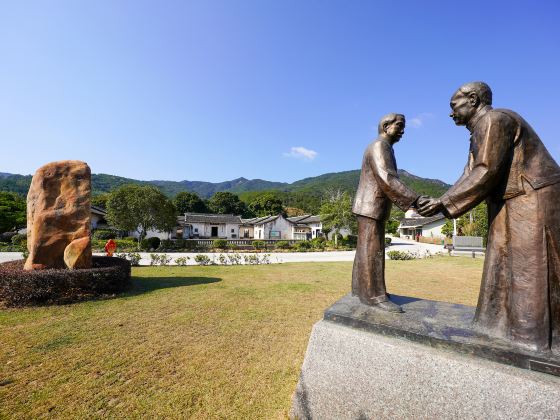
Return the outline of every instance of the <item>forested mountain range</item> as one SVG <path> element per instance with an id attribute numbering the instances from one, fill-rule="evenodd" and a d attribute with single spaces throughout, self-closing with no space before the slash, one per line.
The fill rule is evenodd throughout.
<path id="1" fill-rule="evenodd" d="M 251 179 L 239 178 L 229 181 L 215 183 L 200 181 L 165 181 L 161 180 L 143 181 L 107 174 L 92 174 L 93 194 L 97 194 L 110 191 L 119 186 L 131 183 L 140 184 L 149 184 L 157 186 L 162 192 L 171 197 L 182 191 L 196 192 L 201 198 L 208 198 L 218 191 L 227 191 L 238 194 L 242 197 L 249 196 L 254 192 L 271 191 L 317 195 L 321 195 L 325 191 L 329 189 L 339 189 L 354 193 L 358 185 L 360 170 L 329 173 L 296 181 L 292 183 L 273 182 L 260 179 Z M 422 194 L 438 196 L 448 189 L 449 185 L 440 180 L 423 178 L 414 175 L 404 170 L 399 170 L 399 175 L 405 184 Z M 0 191 L 8 191 L 15 192 L 21 195 L 26 195 L 31 181 L 31 175 L 21 175 L 0 173 Z"/>

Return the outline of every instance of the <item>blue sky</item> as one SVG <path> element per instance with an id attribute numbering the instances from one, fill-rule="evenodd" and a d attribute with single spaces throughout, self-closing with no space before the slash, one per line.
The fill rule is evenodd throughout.
<path id="1" fill-rule="evenodd" d="M 560 116 L 560 5 L 554 1 L 472 1 L 468 3 L 443 1 L 305 1 L 301 0 L 107 1 L 58 1 L 0 1 L 0 172 L 30 173 L 49 160 L 78 159 L 88 162 L 95 173 L 108 173 L 140 179 L 199 180 L 216 182 L 241 177 L 289 182 L 306 177 L 359 168 L 364 147 L 376 136 L 378 118 L 391 111 L 407 115 L 407 133 L 395 148 L 398 166 L 418 175 L 454 182 L 465 164 L 469 137 L 465 127 L 456 127 L 448 116 L 450 95 L 464 82 L 483 79 L 494 89 L 494 106 L 514 109 L 530 122 L 558 162 L 560 158 L 560 135 L 557 122 Z"/>

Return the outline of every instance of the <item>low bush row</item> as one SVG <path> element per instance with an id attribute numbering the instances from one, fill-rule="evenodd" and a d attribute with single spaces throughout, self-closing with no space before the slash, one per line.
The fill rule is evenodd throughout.
<path id="1" fill-rule="evenodd" d="M 115 239 L 117 246 L 117 252 L 153 251 L 160 252 L 209 252 L 213 250 L 222 251 L 238 251 L 247 247 L 240 247 L 223 239 L 215 239 L 210 246 L 199 245 L 196 241 L 179 239 L 175 240 L 161 240 L 155 237 L 151 237 L 141 241 L 139 249 L 138 242 L 134 239 Z M 350 250 L 355 248 L 357 240 L 355 236 L 350 235 L 339 241 L 337 249 L 332 241 L 327 241 L 324 237 L 307 240 L 298 241 L 292 244 L 288 241 L 278 241 L 273 244 L 260 240 L 255 240 L 251 242 L 252 250 L 261 251 L 285 251 L 300 252 L 334 250 Z M 106 240 L 94 239 L 92 243 L 93 252 L 102 252 L 107 241 Z"/>

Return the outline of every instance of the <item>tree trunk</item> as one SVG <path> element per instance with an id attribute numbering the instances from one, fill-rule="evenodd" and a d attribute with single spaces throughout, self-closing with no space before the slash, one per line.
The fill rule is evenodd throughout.
<path id="1" fill-rule="evenodd" d="M 338 248 L 338 242 L 337 244 L 338 236 L 338 229 L 335 229 L 334 237 L 335 241 L 335 248 Z"/>

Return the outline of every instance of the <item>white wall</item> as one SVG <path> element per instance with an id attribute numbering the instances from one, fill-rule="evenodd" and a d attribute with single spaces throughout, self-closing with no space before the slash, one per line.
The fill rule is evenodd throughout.
<path id="1" fill-rule="evenodd" d="M 281 216 L 270 222 L 264 224 L 264 239 L 274 239 L 287 240 L 292 239 L 291 235 L 292 229 L 292 223 L 291 223 L 283 217 Z M 280 236 L 271 236 L 271 231 L 280 232 Z"/>
<path id="2" fill-rule="evenodd" d="M 235 239 L 239 238 L 239 224 L 223 224 L 201 223 L 190 223 L 192 226 L 192 235 L 196 237 L 197 234 L 199 238 L 211 238 L 212 229 L 210 229 L 214 226 L 218 227 L 218 237 L 221 238 L 233 239 L 235 234 Z"/>
<path id="3" fill-rule="evenodd" d="M 422 227 L 422 236 L 427 237 L 432 237 L 436 238 L 441 237 L 442 239 L 445 235 L 441 231 L 446 221 L 446 219 L 442 219 L 433 222 Z"/>
<path id="4" fill-rule="evenodd" d="M 153 230 L 148 230 L 146 234 L 145 238 L 156 237 L 160 238 L 161 240 L 168 239 L 172 236 L 174 236 L 173 232 L 170 234 L 166 232 L 157 231 Z M 132 232 L 130 232 L 131 236 L 138 238 L 140 234 L 136 231 Z"/>

